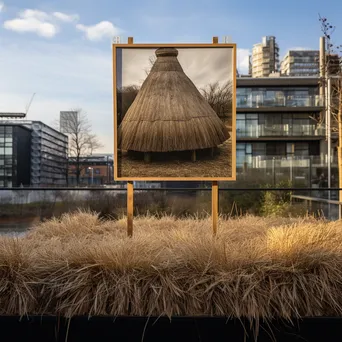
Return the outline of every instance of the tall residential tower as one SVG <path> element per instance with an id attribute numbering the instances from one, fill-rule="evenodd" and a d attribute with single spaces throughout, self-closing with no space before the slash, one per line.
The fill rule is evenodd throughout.
<path id="1" fill-rule="evenodd" d="M 268 77 L 271 73 L 279 72 L 279 49 L 278 45 L 274 36 L 266 36 L 262 38 L 262 42 L 254 45 L 252 53 L 252 77 Z"/>

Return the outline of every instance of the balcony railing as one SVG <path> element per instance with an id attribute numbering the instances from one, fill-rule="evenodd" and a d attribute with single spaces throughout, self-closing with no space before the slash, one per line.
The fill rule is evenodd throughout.
<path id="1" fill-rule="evenodd" d="M 241 155 L 237 157 L 237 168 L 260 169 L 266 169 L 270 170 L 274 168 L 274 167 L 278 168 L 279 172 L 283 169 L 295 167 L 302 168 L 307 168 L 318 167 L 327 168 L 328 164 L 328 160 L 327 155 L 315 156 L 261 156 Z M 337 168 L 337 161 L 335 157 L 331 156 L 330 165 L 335 168 Z"/>
<path id="2" fill-rule="evenodd" d="M 237 137 L 248 138 L 256 138 L 277 136 L 281 137 L 302 136 L 325 136 L 325 131 L 324 127 L 317 128 L 313 125 L 296 125 L 292 126 L 286 125 L 280 125 L 266 126 L 264 124 L 251 126 L 246 129 L 237 128 Z"/>
<path id="3" fill-rule="evenodd" d="M 320 107 L 324 105 L 324 101 L 323 97 L 319 95 L 307 96 L 285 96 L 271 97 L 255 96 L 237 95 L 237 108 L 249 108 L 272 107 Z"/>

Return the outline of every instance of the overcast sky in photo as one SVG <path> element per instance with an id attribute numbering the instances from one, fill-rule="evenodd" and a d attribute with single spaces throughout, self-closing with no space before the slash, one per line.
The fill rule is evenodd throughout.
<path id="1" fill-rule="evenodd" d="M 51 125 L 62 111 L 80 107 L 87 113 L 95 132 L 100 138 L 104 146 L 99 152 L 113 152 L 112 50 L 111 45 L 113 36 L 120 36 L 124 43 L 132 35 L 135 43 L 210 43 L 213 36 L 219 36 L 221 43 L 224 36 L 230 36 L 232 41 L 238 45 L 237 66 L 240 72 L 246 72 L 248 68 L 248 57 L 254 44 L 261 42 L 262 36 L 271 35 L 276 36 L 282 57 L 289 49 L 318 49 L 321 32 L 317 14 L 325 15 L 337 27 L 333 38 L 336 43 L 342 43 L 342 25 L 341 20 L 342 0 L 309 0 L 278 2 L 271 0 L 205 0 L 129 0 L 123 1 L 109 0 L 0 0 L 0 111 L 24 111 L 33 93 L 37 93 L 28 112 L 28 119 L 41 121 Z"/>
<path id="2" fill-rule="evenodd" d="M 221 85 L 232 79 L 232 69 L 233 67 L 232 60 L 233 48 L 177 48 L 178 54 L 177 58 L 185 73 L 199 90 L 205 87 L 210 83 L 219 82 Z M 126 86 L 134 84 L 140 86 L 146 78 L 146 71 L 151 68 L 150 58 L 156 58 L 155 53 L 156 49 L 139 48 L 141 49 L 125 48 L 127 49 L 120 49 L 122 52 L 122 62 L 117 64 L 122 64 L 121 78 L 122 80 L 122 86 Z"/>

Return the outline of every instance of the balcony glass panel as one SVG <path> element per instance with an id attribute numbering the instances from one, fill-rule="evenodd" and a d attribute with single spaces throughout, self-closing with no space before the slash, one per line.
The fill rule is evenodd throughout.
<path id="1" fill-rule="evenodd" d="M 308 114 L 289 114 L 285 113 L 281 114 L 243 114 L 237 113 L 237 137 L 244 138 L 257 138 L 278 136 L 282 137 L 301 136 L 325 136 L 325 131 L 324 127 L 318 127 L 313 120 L 308 117 Z"/>
<path id="2" fill-rule="evenodd" d="M 269 126 L 262 124 L 257 125 L 253 125 L 247 126 L 244 130 L 242 126 L 237 127 L 237 137 L 243 137 L 250 138 L 254 137 L 257 138 L 277 136 L 285 137 L 288 136 L 324 136 L 324 129 L 322 128 L 319 129 L 314 126 L 316 125 L 298 125 L 290 126 L 286 124 L 281 124 Z"/>
<path id="3" fill-rule="evenodd" d="M 318 88 L 269 88 L 237 88 L 237 108 L 248 108 L 271 107 L 312 107 L 323 106 L 323 98 L 318 93 Z"/>

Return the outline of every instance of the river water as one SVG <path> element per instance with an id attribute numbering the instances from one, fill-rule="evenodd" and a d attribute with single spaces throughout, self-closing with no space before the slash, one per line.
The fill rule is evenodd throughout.
<path id="1" fill-rule="evenodd" d="M 27 232 L 29 228 L 33 227 L 33 226 L 32 222 L 21 222 L 5 223 L 1 223 L 0 221 L 0 236 L 24 236 L 26 232 Z"/>

